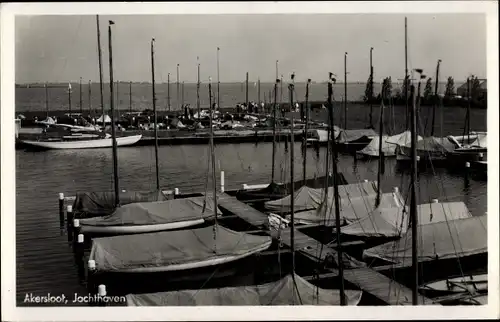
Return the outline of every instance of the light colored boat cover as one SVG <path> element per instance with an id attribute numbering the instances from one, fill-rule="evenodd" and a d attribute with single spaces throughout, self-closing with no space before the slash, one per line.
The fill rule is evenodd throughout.
<path id="1" fill-rule="evenodd" d="M 91 251 L 90 258 L 95 260 L 97 269 L 103 271 L 123 272 L 146 268 L 157 269 L 174 265 L 188 264 L 232 256 L 241 256 L 249 255 L 260 249 L 265 249 L 271 245 L 272 239 L 268 236 L 259 236 L 233 231 L 217 224 L 215 232 L 217 237 L 214 241 L 214 225 L 197 229 L 130 235 L 125 235 L 94 239 Z"/>
<path id="2" fill-rule="evenodd" d="M 376 199 L 376 194 L 372 195 L 353 198 L 344 198 L 340 200 L 340 213 L 342 224 L 355 222 L 367 216 L 375 209 Z M 307 224 L 323 224 L 327 226 L 335 226 L 335 207 L 334 198 L 330 197 L 327 202 L 322 204 L 318 209 L 294 213 L 294 218 L 295 222 Z M 381 193 L 380 208 L 399 208 L 404 206 L 404 200 L 398 192 L 394 193 Z M 287 219 L 291 218 L 287 215 Z"/>
<path id="3" fill-rule="evenodd" d="M 369 138 L 374 137 L 379 135 L 372 129 L 355 129 L 353 130 L 342 130 L 339 135 L 337 139 L 338 143 L 348 143 L 356 141 L 364 137 Z"/>
<path id="4" fill-rule="evenodd" d="M 312 284 L 295 274 L 295 284 L 291 274 L 290 274 L 278 281 L 260 285 L 256 285 L 235 287 L 228 287 L 213 289 L 187 290 L 146 294 L 130 294 L 126 296 L 128 306 L 234 306 L 239 305 L 243 306 L 272 305 L 340 305 L 340 294 L 339 290 L 329 290 L 318 288 Z M 347 305 L 356 305 L 359 303 L 362 293 L 361 291 L 345 290 Z"/>
<path id="5" fill-rule="evenodd" d="M 411 131 L 407 131 L 393 136 L 382 136 L 382 150 L 385 156 L 396 156 L 396 149 L 398 146 L 410 144 L 411 140 Z M 379 146 L 380 136 L 376 136 L 367 146 L 358 152 L 358 153 L 369 156 L 379 156 Z M 421 140 L 422 138 L 420 135 L 416 140 Z"/>
<path id="6" fill-rule="evenodd" d="M 310 138 L 318 140 L 320 142 L 327 142 L 329 141 L 328 132 L 327 130 L 321 129 L 310 129 L 308 135 Z M 341 131 L 340 127 L 334 126 L 334 137 L 337 138 Z"/>
<path id="7" fill-rule="evenodd" d="M 305 186 L 303 186 L 295 192 L 294 203 L 294 208 L 295 212 L 317 209 L 323 202 L 325 198 L 325 189 L 315 189 Z M 354 198 L 364 196 L 376 195 L 377 183 L 375 182 L 362 182 L 364 183 L 359 183 L 343 185 L 338 185 L 339 195 L 341 199 L 349 197 Z M 281 199 L 265 202 L 265 208 L 271 211 L 278 212 L 288 213 L 292 210 L 290 209 L 291 201 L 291 194 Z M 334 199 L 334 187 L 329 187 L 327 191 L 328 195 L 328 199 Z"/>
<path id="8" fill-rule="evenodd" d="M 418 230 L 419 237 L 418 256 L 418 262 L 439 259 L 447 259 L 459 257 L 464 257 L 487 252 L 487 215 L 466 218 L 423 225 L 419 225 Z M 412 255 L 412 234 L 410 229 L 406 234 L 396 241 L 390 242 L 365 250 L 363 254 L 363 258 L 379 258 L 391 263 L 398 264 L 411 263 Z"/>
<path id="9" fill-rule="evenodd" d="M 82 193 L 77 193 L 73 207 L 73 212 L 79 212 L 81 217 L 103 216 L 111 214 L 115 209 L 115 192 L 84 192 Z M 138 202 L 145 202 L 164 201 L 168 199 L 161 191 L 141 192 L 128 191 L 124 192 L 123 191 L 119 193 L 120 203 L 122 205 Z"/>
<path id="10" fill-rule="evenodd" d="M 399 236 L 407 231 L 409 214 L 408 213 L 408 207 L 380 208 L 374 210 L 367 216 L 342 228 L 342 234 L 366 237 L 394 237 Z M 472 216 L 466 206 L 463 202 L 451 202 L 449 203 L 433 203 L 418 205 L 417 210 L 419 217 L 418 221 L 419 225 L 423 225 L 451 220 L 468 218 Z"/>
<path id="11" fill-rule="evenodd" d="M 483 148 L 487 148 L 487 135 L 485 134 L 481 134 L 483 135 L 478 135 L 478 137 L 471 145 L 471 146 L 475 146 Z"/>
<path id="12" fill-rule="evenodd" d="M 436 153 L 437 152 L 445 154 L 454 151 L 457 146 L 447 138 L 426 137 L 421 140 L 417 141 L 417 151 L 421 151 L 432 152 Z M 411 140 L 406 146 L 402 146 L 406 152 L 410 150 L 411 144 Z M 409 151 L 407 154 L 409 155 Z"/>
<path id="13" fill-rule="evenodd" d="M 83 230 L 88 226 L 119 226 L 148 225 L 163 224 L 200 219 L 208 219 L 214 217 L 214 203 L 213 196 L 199 197 L 152 202 L 134 203 L 118 207 L 110 216 L 89 218 L 80 220 Z M 205 210 L 203 204 L 206 199 Z M 218 208 L 218 215 L 222 213 Z"/>

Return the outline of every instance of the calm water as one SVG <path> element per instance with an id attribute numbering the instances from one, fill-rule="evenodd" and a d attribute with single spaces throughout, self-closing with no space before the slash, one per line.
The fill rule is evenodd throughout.
<path id="1" fill-rule="evenodd" d="M 68 196 L 74 195 L 77 191 L 112 191 L 112 154 L 110 149 L 34 152 L 16 151 L 17 197 L 16 201 L 17 293 L 19 305 L 23 305 L 23 300 L 27 291 L 41 296 L 47 292 L 71 294 L 84 292 L 83 288 L 78 286 L 76 272 L 70 250 L 58 228 L 58 211 L 57 200 L 59 191 Z M 238 189 L 243 183 L 252 184 L 266 183 L 270 181 L 272 144 L 258 144 L 220 145 L 216 147 L 217 171 L 224 170 L 226 189 Z M 159 153 L 161 186 L 165 189 L 179 188 L 183 192 L 203 191 L 208 167 L 207 160 L 208 147 L 203 146 L 160 146 Z M 461 176 L 448 173 L 444 170 L 437 170 L 436 174 L 422 172 L 419 191 L 421 204 L 433 198 L 452 201 L 464 201 L 475 216 L 485 213 L 487 203 L 486 182 L 471 178 L 467 188 Z M 155 189 L 154 151 L 153 147 L 131 147 L 118 149 L 120 189 L 139 190 Z M 339 167 L 350 181 L 367 179 L 376 181 L 378 165 L 376 161 L 353 163 L 351 156 L 340 156 Z M 405 195 L 408 190 L 408 177 L 396 170 L 395 161 L 391 160 L 387 163 L 382 185 L 385 192 L 397 185 Z M 316 151 L 307 149 L 307 172 L 310 177 L 324 175 L 325 150 Z M 289 181 L 290 159 L 281 142 L 277 154 L 276 176 L 283 181 Z M 302 156 L 298 142 L 295 146 L 295 178 L 302 178 Z M 61 252 L 68 255 L 61 259 Z"/>
<path id="2" fill-rule="evenodd" d="M 58 219 L 58 193 L 62 192 L 67 196 L 72 196 L 78 191 L 109 191 L 113 190 L 111 149 L 29 152 L 16 150 L 16 270 L 18 304 L 22 305 L 26 292 L 32 292 L 36 295 L 44 295 L 48 292 L 72 294 L 85 292 L 78 284 L 73 259 L 65 237 L 60 235 Z M 257 144 L 218 145 L 216 149 L 217 171 L 224 170 L 226 189 L 237 189 L 243 184 L 261 184 L 270 182 L 272 144 Z M 183 192 L 203 191 L 208 167 L 207 159 L 208 147 L 201 145 L 185 146 L 160 146 L 159 155 L 161 184 L 163 189 L 179 188 Z M 486 182 L 472 177 L 467 186 L 461 176 L 437 168 L 436 173 L 420 173 L 419 199 L 422 204 L 434 198 L 444 201 L 464 201 L 474 215 L 481 215 L 486 211 L 487 203 Z M 153 190 L 155 183 L 154 147 L 127 147 L 118 149 L 120 188 L 130 190 Z M 349 182 L 365 180 L 377 180 L 377 161 L 353 163 L 352 156 L 340 156 L 339 168 L 346 176 Z M 44 89 L 18 89 L 16 91 L 16 112 L 44 110 Z M 443 109 L 443 135 L 462 135 L 466 109 L 449 107 Z M 384 191 L 389 191 L 397 185 L 404 195 L 408 192 L 408 177 L 397 171 L 394 160 L 388 160 L 382 186 Z M 396 134 L 406 129 L 404 108 L 385 109 L 385 128 Z M 308 177 L 324 175 L 325 162 L 325 150 L 316 151 L 307 149 L 307 169 Z M 369 107 L 365 105 L 348 105 L 348 128 L 362 128 L 367 125 Z M 221 105 L 230 106 L 245 100 L 245 94 L 240 84 L 227 85 L 221 84 Z M 276 175 L 278 180 L 289 181 L 290 158 L 282 142 L 277 150 Z M 140 84 L 133 87 L 133 101 L 134 109 L 150 107 L 150 84 Z M 56 109 L 67 108 L 66 88 L 50 89 L 49 98 L 50 106 Z M 472 110 L 471 130 L 486 131 L 486 110 Z M 297 179 L 302 177 L 302 156 L 299 142 L 295 146 L 295 175 Z M 325 84 L 315 84 L 311 90 L 311 100 L 324 100 L 326 89 Z M 120 106 L 123 110 L 128 108 L 128 84 L 122 84 L 119 89 Z M 185 102 L 194 105 L 196 86 L 185 85 Z M 364 85 L 350 84 L 349 92 L 354 100 L 363 94 Z M 158 92 L 160 106 L 166 106 L 166 85 L 160 85 Z M 430 109 L 422 108 L 419 121 L 424 129 Z M 343 127 L 343 108 L 336 108 L 336 123 Z M 322 110 L 310 116 L 314 119 L 326 121 L 326 111 Z M 97 86 L 92 86 L 92 105 L 98 106 Z M 171 86 L 172 106 L 175 106 L 175 83 Z M 250 86 L 250 99 L 256 99 L 256 87 Z M 262 83 L 262 95 L 271 88 L 271 84 Z M 73 107 L 78 106 L 78 92 L 73 93 Z M 297 96 L 303 97 L 303 86 L 297 85 Z M 378 122 L 378 107 L 374 107 L 374 122 Z M 337 86 L 336 95 L 341 95 L 343 86 Z M 440 124 L 439 112 L 436 127 Z M 88 104 L 84 95 L 84 107 Z M 202 104 L 207 104 L 207 100 L 203 98 Z M 79 86 L 72 85 L 77 92 Z"/>

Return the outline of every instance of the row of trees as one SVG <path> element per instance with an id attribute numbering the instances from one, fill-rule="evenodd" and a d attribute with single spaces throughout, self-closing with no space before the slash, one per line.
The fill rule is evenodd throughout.
<path id="1" fill-rule="evenodd" d="M 368 79 L 363 100 L 366 103 L 380 103 L 382 98 L 383 97 L 390 100 L 395 104 L 405 104 L 405 92 L 408 87 L 408 98 L 410 95 L 410 80 L 408 75 L 402 83 L 402 87 L 394 91 L 391 77 L 385 78 L 382 83 L 382 88 L 379 94 L 375 96 L 374 93 L 374 84 L 371 75 Z M 440 99 L 444 105 L 449 105 L 462 106 L 467 104 L 466 97 L 457 97 L 455 86 L 455 82 L 453 77 L 448 77 L 444 94 Z M 485 93 L 481 91 L 481 83 L 478 77 L 472 76 L 470 79 L 470 91 L 471 105 L 475 107 L 486 107 L 486 97 Z M 430 105 L 435 104 L 436 100 L 434 86 L 432 78 L 428 78 L 423 86 L 423 90 L 420 95 L 420 105 Z M 465 92 L 465 96 L 467 96 L 467 92 Z"/>

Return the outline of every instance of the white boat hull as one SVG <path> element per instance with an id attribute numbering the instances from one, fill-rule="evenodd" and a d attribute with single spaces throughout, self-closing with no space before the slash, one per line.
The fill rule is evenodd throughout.
<path id="1" fill-rule="evenodd" d="M 98 226 L 82 225 L 82 232 L 86 233 L 95 234 L 108 234 L 112 235 L 129 234 L 150 233 L 155 232 L 172 230 L 177 229 L 186 228 L 202 224 L 206 221 L 203 219 L 194 219 L 196 220 L 183 221 L 170 223 L 150 225 L 117 226 Z"/>
<path id="2" fill-rule="evenodd" d="M 41 141 L 23 140 L 22 143 L 39 148 L 48 149 L 79 149 L 102 148 L 112 147 L 112 138 L 104 138 L 102 139 L 83 140 L 65 141 Z M 137 143 L 141 139 L 142 135 L 136 135 L 130 136 L 120 137 L 116 138 L 117 146 L 124 146 L 131 145 Z"/>

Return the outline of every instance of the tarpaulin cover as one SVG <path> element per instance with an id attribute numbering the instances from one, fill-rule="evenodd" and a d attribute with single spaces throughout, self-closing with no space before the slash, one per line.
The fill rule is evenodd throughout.
<path id="1" fill-rule="evenodd" d="M 319 188 L 315 189 L 307 186 L 303 186 L 294 193 L 294 206 L 296 212 L 308 210 L 317 209 L 324 200 L 325 198 L 325 189 Z M 377 184 L 374 182 L 364 182 L 362 183 L 357 183 L 338 186 L 339 196 L 342 199 L 348 196 L 352 198 L 363 196 L 376 195 L 377 191 L 376 190 Z M 265 203 L 265 208 L 271 211 L 288 213 L 292 210 L 290 209 L 291 203 L 291 195 L 290 195 L 278 200 L 269 201 Z M 328 190 L 328 199 L 334 199 L 334 187 L 330 187 Z"/>
<path id="2" fill-rule="evenodd" d="M 355 222 L 367 216 L 375 209 L 376 199 L 376 195 L 372 195 L 353 198 L 344 198 L 339 200 L 340 206 L 340 214 L 342 223 L 348 223 Z M 333 197 L 323 204 L 318 209 L 294 213 L 294 221 L 306 224 L 324 224 L 328 226 L 335 226 L 335 205 Z M 399 208 L 404 206 L 404 201 L 399 192 L 394 193 L 385 193 L 381 194 L 380 203 L 379 208 Z M 291 217 L 288 215 L 287 219 Z"/>
<path id="3" fill-rule="evenodd" d="M 84 226 L 108 226 L 147 225 L 162 224 L 200 219 L 208 219 L 214 217 L 214 201 L 211 195 L 206 197 L 196 197 L 155 202 L 135 203 L 122 206 L 116 209 L 113 214 L 108 216 L 83 219 L 79 222 Z M 203 211 L 205 199 L 206 200 L 205 211 Z M 217 214 L 223 214 L 219 209 Z"/>
<path id="4" fill-rule="evenodd" d="M 436 153 L 447 154 L 445 153 L 451 152 L 455 150 L 457 146 L 453 143 L 447 138 L 426 137 L 421 140 L 417 142 L 417 151 L 423 152 Z M 406 155 L 410 155 L 411 141 L 405 146 L 401 146 L 401 147 Z"/>
<path id="5" fill-rule="evenodd" d="M 78 213 L 78 218 L 85 218 L 99 216 L 105 216 L 111 214 L 115 209 L 115 192 L 84 192 L 82 193 L 77 193 L 73 207 L 73 211 Z M 160 191 L 144 192 L 123 191 L 119 193 L 120 203 L 122 205 L 139 202 L 145 202 L 164 201 L 170 199 Z"/>
<path id="6" fill-rule="evenodd" d="M 354 142 L 363 138 L 370 138 L 374 137 L 378 135 L 373 129 L 357 129 L 353 130 L 342 130 L 339 135 L 337 139 L 338 143 L 349 143 Z"/>
<path id="7" fill-rule="evenodd" d="M 411 133 L 408 131 L 392 136 L 382 136 L 382 151 L 385 156 L 395 156 L 398 145 L 405 145 L 411 143 Z M 370 156 L 379 156 L 379 148 L 380 136 L 376 136 L 368 145 L 357 153 Z M 422 137 L 419 137 L 418 140 L 422 140 Z"/>
<path id="8" fill-rule="evenodd" d="M 487 215 L 422 225 L 418 225 L 418 260 L 423 261 L 439 259 L 446 259 L 470 256 L 487 252 Z M 379 258 L 394 264 L 411 263 L 412 257 L 412 234 L 410 230 L 398 240 L 387 243 L 365 250 L 363 254 L 363 258 Z"/>
<path id="9" fill-rule="evenodd" d="M 478 137 L 471 145 L 471 146 L 475 146 L 485 148 L 487 148 L 487 135 L 479 135 L 478 133 Z"/>
<path id="10" fill-rule="evenodd" d="M 90 258 L 95 260 L 97 269 L 103 271 L 123 272 L 132 270 L 150 268 L 161 269 L 173 265 L 188 264 L 231 256 L 240 256 L 249 255 L 256 250 L 269 247 L 272 241 L 270 236 L 259 236 L 233 231 L 217 224 L 214 237 L 214 226 L 195 229 L 131 235 L 125 235 L 94 239 L 91 251 Z"/>
<path id="11" fill-rule="evenodd" d="M 308 137 L 311 138 L 316 139 L 320 142 L 327 142 L 329 141 L 328 132 L 327 130 L 321 129 L 312 129 L 308 131 Z M 334 137 L 337 138 L 341 131 L 340 127 L 334 126 Z"/>
<path id="12" fill-rule="evenodd" d="M 105 123 L 111 123 L 111 119 L 110 116 L 106 115 L 105 114 L 105 118 L 104 116 Z M 96 121 L 96 122 L 101 123 L 103 122 L 103 116 L 101 115 Z"/>
<path id="13" fill-rule="evenodd" d="M 275 282 L 259 285 L 255 285 L 212 289 L 186 290 L 145 294 L 130 294 L 126 296 L 128 306 L 211 306 L 215 305 L 220 306 L 228 306 L 243 305 L 247 306 L 268 305 L 340 305 L 340 290 L 328 290 L 319 288 L 311 284 L 295 273 L 295 284 L 291 274 Z M 347 290 L 345 292 L 347 305 L 356 305 L 359 303 L 362 293 L 361 291 Z"/>
<path id="14" fill-rule="evenodd" d="M 343 234 L 365 237 L 395 237 L 406 232 L 408 225 L 408 207 L 390 208 L 383 208 L 379 207 L 371 212 L 368 216 L 341 228 Z M 472 216 L 463 202 L 452 202 L 448 203 L 433 203 L 417 205 L 418 221 L 419 225 L 423 225 L 451 220 L 468 218 Z"/>
<path id="15" fill-rule="evenodd" d="M 273 200 L 279 199 L 285 197 L 291 190 L 291 183 L 281 184 L 272 183 L 265 188 L 253 190 L 239 190 L 236 195 L 236 198 L 241 201 L 250 200 L 266 199 Z M 313 188 L 320 188 L 325 186 L 325 180 L 327 179 L 326 175 L 321 177 L 306 179 L 305 186 Z M 347 184 L 347 181 L 342 173 L 338 173 L 337 178 L 339 185 Z M 294 188 L 297 189 L 305 185 L 303 180 L 300 180 L 294 182 Z M 328 185 L 331 186 L 333 185 L 333 174 L 328 177 Z"/>

